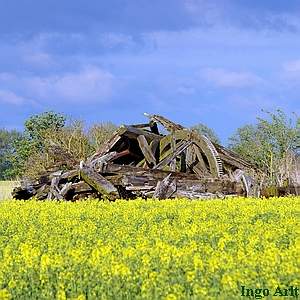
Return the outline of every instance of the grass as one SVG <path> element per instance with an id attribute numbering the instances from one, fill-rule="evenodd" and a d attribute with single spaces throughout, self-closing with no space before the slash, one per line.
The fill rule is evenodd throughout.
<path id="1" fill-rule="evenodd" d="M 11 193 L 14 187 L 18 185 L 18 182 L 16 181 L 0 181 L 0 201 L 1 201 L 7 198 L 11 199 Z"/>

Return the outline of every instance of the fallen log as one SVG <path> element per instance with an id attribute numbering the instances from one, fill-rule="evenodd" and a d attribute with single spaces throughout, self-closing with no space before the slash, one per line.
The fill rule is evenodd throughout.
<path id="1" fill-rule="evenodd" d="M 119 197 L 116 187 L 112 184 L 100 174 L 96 172 L 93 169 L 83 168 L 81 169 L 80 170 L 80 177 L 83 178 L 86 183 L 87 183 L 102 195 L 107 195 L 110 200 L 114 200 Z"/>

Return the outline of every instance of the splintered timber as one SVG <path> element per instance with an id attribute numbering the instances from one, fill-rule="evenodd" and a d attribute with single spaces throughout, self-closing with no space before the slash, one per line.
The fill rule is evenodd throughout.
<path id="1" fill-rule="evenodd" d="M 217 144 L 213 143 L 205 136 L 195 131 L 186 129 L 181 124 L 176 124 L 161 116 L 144 114 L 149 119 L 149 123 L 132 125 L 121 125 L 115 133 L 91 156 L 85 161 L 80 161 L 52 141 L 48 140 L 48 153 L 55 161 L 48 171 L 35 178 L 22 181 L 21 186 L 15 188 L 12 194 L 15 199 L 27 199 L 34 197 L 39 200 L 58 200 L 73 201 L 89 197 L 97 198 L 104 197 L 110 200 L 121 198 L 126 199 L 134 199 L 138 197 L 163 199 L 168 198 L 185 197 L 190 199 L 209 198 L 225 198 L 229 196 L 247 196 L 260 197 L 260 189 L 253 179 L 246 172 L 250 169 L 260 172 L 256 167 L 235 153 Z M 162 126 L 168 133 L 162 135 L 158 125 Z"/>

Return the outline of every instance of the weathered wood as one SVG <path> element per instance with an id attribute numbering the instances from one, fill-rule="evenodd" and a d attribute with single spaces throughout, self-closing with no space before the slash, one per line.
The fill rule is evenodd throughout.
<path id="1" fill-rule="evenodd" d="M 65 197 L 68 192 L 72 187 L 72 182 L 68 182 L 61 188 L 60 193 L 60 195 L 63 197 Z"/>
<path id="2" fill-rule="evenodd" d="M 60 147 L 55 143 L 51 140 L 48 140 L 47 143 L 49 144 L 48 148 L 48 152 L 50 156 L 67 165 L 73 167 L 79 165 L 79 160 L 77 159 L 72 155 Z"/>
<path id="3" fill-rule="evenodd" d="M 176 179 L 175 179 L 171 182 L 170 183 L 170 178 L 171 174 L 168 175 L 168 176 L 161 181 L 158 181 L 155 191 L 152 198 L 155 199 L 165 199 L 170 197 L 176 190 Z"/>
<path id="4" fill-rule="evenodd" d="M 66 179 L 70 181 L 71 181 L 75 178 L 74 177 L 78 176 L 78 170 L 71 170 L 69 171 L 64 171 L 61 176 L 62 179 Z"/>
<path id="5" fill-rule="evenodd" d="M 121 135 L 127 136 L 127 137 L 136 139 L 139 135 L 143 135 L 150 140 L 155 139 L 159 140 L 163 138 L 163 136 L 156 134 L 153 133 L 149 131 L 143 130 L 126 125 L 121 125 L 118 130 L 118 134 Z"/>
<path id="6" fill-rule="evenodd" d="M 100 146 L 98 150 L 90 157 L 87 160 L 87 164 L 89 164 L 93 161 L 100 157 L 101 157 L 112 149 L 112 148 L 121 138 L 121 136 L 120 135 L 116 133 L 110 139 Z"/>
<path id="7" fill-rule="evenodd" d="M 257 169 L 259 168 L 255 165 L 250 163 L 244 159 L 244 158 L 230 150 L 222 146 L 215 143 L 213 143 L 213 144 L 217 151 L 219 155 L 221 160 L 225 162 L 227 164 L 235 167 L 241 169 Z"/>
<path id="8" fill-rule="evenodd" d="M 150 115 L 146 113 L 142 113 L 146 116 L 152 120 L 154 120 L 158 122 L 163 125 L 164 128 L 170 132 L 172 128 L 176 128 L 177 130 L 181 130 L 185 128 L 182 125 L 178 124 L 175 123 L 161 116 L 157 115 Z"/>
<path id="9" fill-rule="evenodd" d="M 93 170 L 91 169 L 83 168 L 81 169 L 80 170 L 80 177 L 84 179 L 85 183 L 86 182 L 101 194 L 104 195 L 108 195 L 109 199 L 113 200 L 114 199 L 118 198 L 118 193 L 116 188 L 106 179 L 101 175 Z"/>
<path id="10" fill-rule="evenodd" d="M 200 197 L 210 198 L 224 198 L 228 195 L 257 195 L 257 187 L 252 179 L 248 179 L 244 173 L 247 168 L 255 169 L 255 167 L 238 155 L 223 147 L 213 143 L 206 137 L 197 132 L 186 129 L 181 125 L 172 122 L 161 116 L 155 115 L 151 116 L 146 114 L 150 119 L 150 123 L 131 125 L 122 125 L 109 140 L 99 147 L 97 151 L 84 162 L 80 162 L 73 156 L 49 140 L 49 154 L 57 160 L 56 166 L 41 174 L 34 179 L 23 182 L 19 189 L 14 189 L 14 195 L 19 198 L 27 199 L 34 196 L 40 199 L 74 200 L 92 195 L 96 196 L 105 194 L 112 200 L 118 197 L 130 198 L 138 196 L 160 198 L 184 196 L 194 200 Z M 157 122 L 170 132 L 167 136 L 159 133 Z M 71 169 L 63 172 L 61 167 Z"/>
<path id="11" fill-rule="evenodd" d="M 144 135 L 139 135 L 137 138 L 140 148 L 149 166 L 153 166 L 156 165 L 156 160 L 148 143 Z"/>
<path id="12" fill-rule="evenodd" d="M 60 194 L 60 190 L 58 186 L 60 180 L 60 176 L 54 176 L 51 181 L 50 189 L 48 194 L 47 199 L 50 200 L 54 197 L 54 200 L 62 200 L 63 198 L 64 197 Z"/>
<path id="13" fill-rule="evenodd" d="M 72 183 L 72 184 L 70 188 L 70 190 L 72 190 L 74 194 L 81 193 L 92 192 L 94 189 L 84 181 L 78 181 L 80 182 Z"/>
<path id="14" fill-rule="evenodd" d="M 197 180 L 197 178 L 195 174 L 189 174 L 177 172 L 172 172 L 164 170 L 156 169 L 147 169 L 145 168 L 126 165 L 111 164 L 107 164 L 105 169 L 105 173 L 102 173 L 103 176 L 106 176 L 106 173 L 121 176 L 125 174 L 127 175 L 144 176 L 151 176 L 158 179 L 162 179 L 161 180 L 171 173 L 173 178 L 180 178 L 184 179 Z"/>
<path id="15" fill-rule="evenodd" d="M 50 190 L 50 186 L 46 184 L 44 184 L 38 189 L 37 190 L 35 196 L 38 200 L 41 200 L 46 198 Z"/>
<path id="16" fill-rule="evenodd" d="M 195 144 L 193 144 L 192 147 L 194 151 L 195 155 L 195 159 L 199 162 L 199 166 L 197 163 L 197 166 L 202 172 L 205 176 L 211 176 L 210 172 L 208 171 L 207 166 L 204 160 L 201 152 L 199 147 Z"/>
<path id="17" fill-rule="evenodd" d="M 111 160 L 112 160 L 118 156 L 118 153 L 115 151 L 111 152 L 109 152 L 106 154 L 94 160 L 87 165 L 86 166 L 86 167 L 93 168 L 98 172 L 103 172 L 103 169 L 107 163 L 108 162 Z"/>
<path id="18" fill-rule="evenodd" d="M 146 127 L 150 127 L 150 123 L 145 123 L 143 124 L 132 124 L 129 126 L 136 128 L 142 128 L 142 129 Z"/>
<path id="19" fill-rule="evenodd" d="M 188 141 L 178 147 L 172 154 L 164 159 L 158 164 L 153 168 L 156 169 L 162 169 L 166 166 L 171 162 L 172 162 L 175 157 L 176 159 L 176 155 L 177 156 L 189 146 L 192 142 L 193 141 Z"/>
<path id="20" fill-rule="evenodd" d="M 198 145 L 197 147 L 194 143 L 192 146 L 187 149 L 186 162 L 190 169 L 192 169 L 198 177 L 199 178 L 207 177 L 211 177 L 211 175 L 207 169 L 206 165 L 199 150 Z"/>
<path id="21" fill-rule="evenodd" d="M 171 150 L 173 154 L 176 150 L 176 138 L 175 129 L 174 125 L 171 129 Z M 171 171 L 175 171 L 176 167 L 176 156 L 171 160 L 170 165 L 170 169 Z"/>

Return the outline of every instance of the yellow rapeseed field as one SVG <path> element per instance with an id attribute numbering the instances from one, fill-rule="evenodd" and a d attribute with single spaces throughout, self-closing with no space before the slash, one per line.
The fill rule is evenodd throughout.
<path id="1" fill-rule="evenodd" d="M 180 199 L 159 201 L 138 199 L 131 201 L 118 200 L 112 203 L 95 200 L 89 200 L 82 202 L 69 202 L 5 201 L 0 204 L 0 299 L 184 299 L 293 299 L 298 292 L 300 275 L 300 204 L 300 197 L 270 198 L 269 199 L 233 198 L 222 200 L 193 201 L 186 199 Z"/>

